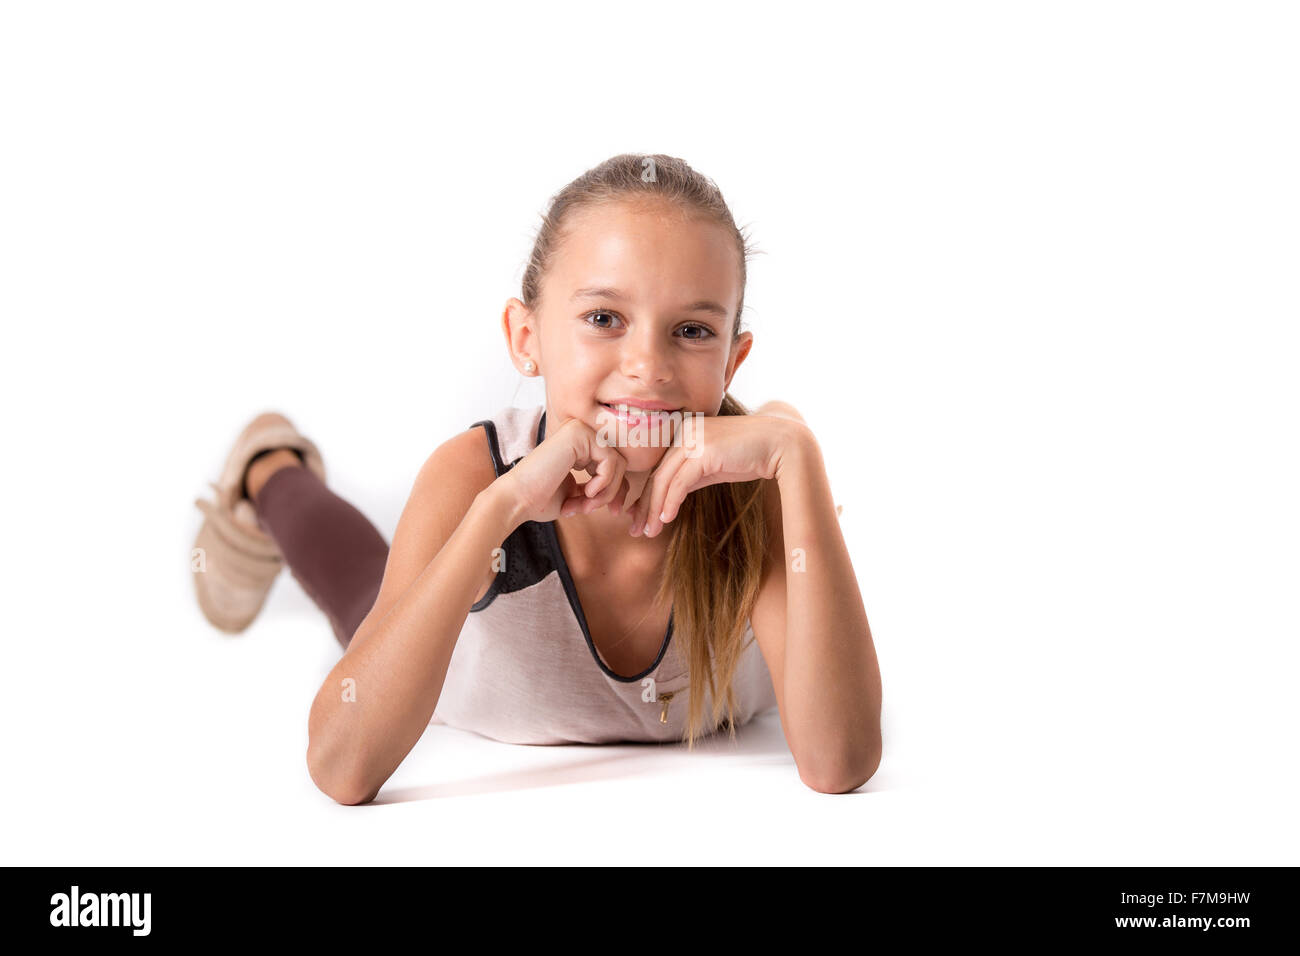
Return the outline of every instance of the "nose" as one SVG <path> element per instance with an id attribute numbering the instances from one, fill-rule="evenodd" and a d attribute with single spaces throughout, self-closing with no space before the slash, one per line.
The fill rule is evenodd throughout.
<path id="1" fill-rule="evenodd" d="M 633 335 L 624 338 L 620 359 L 621 372 L 629 379 L 639 381 L 645 388 L 657 388 L 672 381 L 671 355 L 669 343 L 665 342 L 650 325 L 645 325 Z"/>

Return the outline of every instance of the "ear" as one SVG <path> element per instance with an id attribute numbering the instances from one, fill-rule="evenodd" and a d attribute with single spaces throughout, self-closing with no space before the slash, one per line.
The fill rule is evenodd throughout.
<path id="1" fill-rule="evenodd" d="M 753 336 L 752 332 L 744 331 L 733 343 L 728 360 L 724 390 L 728 389 L 736 371 L 746 358 L 753 344 Z"/>
<path id="2" fill-rule="evenodd" d="M 516 297 L 511 297 L 506 303 L 502 317 L 502 325 L 513 364 L 522 372 L 523 362 L 530 358 L 540 367 L 539 336 L 535 333 L 536 313 Z"/>

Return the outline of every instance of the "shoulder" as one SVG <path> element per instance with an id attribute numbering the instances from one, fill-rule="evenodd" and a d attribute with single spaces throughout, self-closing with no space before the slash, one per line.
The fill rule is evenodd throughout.
<path id="1" fill-rule="evenodd" d="M 475 426 L 451 436 L 432 451 L 418 469 L 394 537 L 394 548 L 409 549 L 427 560 L 429 550 L 437 551 L 468 512 L 478 494 L 494 482 L 497 476 L 483 427 Z"/>
<path id="2" fill-rule="evenodd" d="M 451 437 L 435 448 L 421 466 L 394 532 L 380 591 L 369 613 L 354 635 L 352 645 L 359 645 L 364 630 L 375 620 L 381 620 L 445 544 L 472 506 L 477 495 L 494 481 L 496 476 L 483 427 L 472 427 Z M 480 598 L 488 585 L 486 577 L 478 592 Z"/>
<path id="3" fill-rule="evenodd" d="M 492 438 L 483 424 L 477 424 L 447 439 L 435 448 L 422 465 L 416 480 L 417 488 L 424 486 L 438 490 L 442 496 L 456 498 L 472 498 L 491 484 L 497 477 L 493 462 Z"/>

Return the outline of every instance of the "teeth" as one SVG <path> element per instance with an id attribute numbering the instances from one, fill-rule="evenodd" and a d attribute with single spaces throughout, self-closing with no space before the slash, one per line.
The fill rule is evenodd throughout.
<path id="1" fill-rule="evenodd" d="M 625 404 L 618 404 L 615 408 L 627 415 L 638 417 L 647 417 L 655 414 L 666 415 L 667 411 L 645 409 L 634 406 L 629 406 Z"/>

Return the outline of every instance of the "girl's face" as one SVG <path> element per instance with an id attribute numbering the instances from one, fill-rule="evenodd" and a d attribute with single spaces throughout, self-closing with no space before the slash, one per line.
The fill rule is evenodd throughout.
<path id="1" fill-rule="evenodd" d="M 573 417 L 610 436 L 634 473 L 652 470 L 663 456 L 671 429 L 653 446 L 625 431 L 620 438 L 617 415 L 605 403 L 661 402 L 682 413 L 716 415 L 735 371 L 753 344 L 748 331 L 733 343 L 732 336 L 740 294 L 739 253 L 733 237 L 717 224 L 685 216 L 678 208 L 656 200 L 617 201 L 573 212 L 549 271 L 543 277 L 537 310 L 531 311 L 516 298 L 507 305 L 507 330 L 517 365 L 532 357 L 546 380 L 548 430 Z"/>

